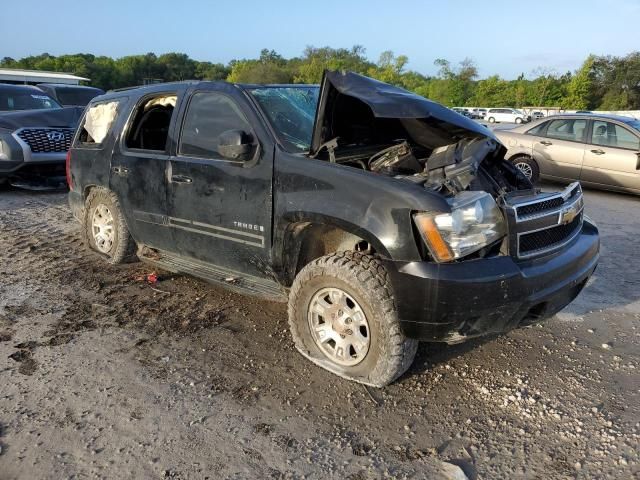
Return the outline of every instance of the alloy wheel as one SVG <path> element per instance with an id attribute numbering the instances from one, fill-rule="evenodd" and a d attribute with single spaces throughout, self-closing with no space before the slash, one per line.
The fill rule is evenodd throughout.
<path id="1" fill-rule="evenodd" d="M 371 331 L 365 313 L 355 299 L 344 291 L 338 288 L 331 287 L 319 290 L 310 301 L 308 312 L 308 321 L 313 340 L 326 357 L 337 364 L 344 366 L 355 366 L 365 359 L 371 343 Z"/>
<path id="2" fill-rule="evenodd" d="M 115 239 L 114 219 L 112 213 L 106 205 L 100 204 L 95 209 L 92 216 L 92 232 L 95 245 L 98 250 L 103 253 L 109 253 L 113 247 Z"/>

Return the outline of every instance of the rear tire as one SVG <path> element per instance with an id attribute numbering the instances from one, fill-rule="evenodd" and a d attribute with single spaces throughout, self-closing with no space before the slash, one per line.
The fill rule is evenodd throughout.
<path id="1" fill-rule="evenodd" d="M 520 156 L 512 159 L 511 162 L 534 184 L 538 182 L 540 175 L 540 171 L 539 167 L 537 163 L 533 158 L 526 156 Z"/>
<path id="2" fill-rule="evenodd" d="M 124 263 L 135 260 L 136 244 L 129 232 L 116 195 L 112 192 L 104 188 L 99 187 L 92 189 L 86 199 L 82 224 L 83 238 L 87 246 L 99 254 L 107 261 L 112 264 Z"/>
<path id="3" fill-rule="evenodd" d="M 495 123 L 495 118 L 493 117 L 489 117 L 488 122 L 491 123 Z"/>
<path id="4" fill-rule="evenodd" d="M 289 299 L 289 324 L 296 348 L 306 357 L 316 364 L 344 378 L 377 387 L 386 386 L 405 372 L 413 362 L 419 341 L 406 338 L 401 330 L 389 277 L 385 268 L 374 256 L 348 251 L 324 256 L 313 261 L 304 267 L 297 276 L 292 286 Z"/>

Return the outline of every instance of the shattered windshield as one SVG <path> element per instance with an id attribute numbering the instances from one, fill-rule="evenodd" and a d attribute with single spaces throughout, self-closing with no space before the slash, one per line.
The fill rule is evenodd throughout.
<path id="1" fill-rule="evenodd" d="M 319 92 L 319 87 L 314 86 L 264 87 L 253 88 L 249 90 L 267 116 L 285 149 L 289 151 L 308 151 L 310 147 Z"/>

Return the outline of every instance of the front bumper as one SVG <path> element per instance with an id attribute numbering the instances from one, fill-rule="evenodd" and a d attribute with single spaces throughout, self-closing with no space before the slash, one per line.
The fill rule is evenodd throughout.
<path id="1" fill-rule="evenodd" d="M 56 167 L 64 166 L 66 158 L 66 152 L 55 152 L 33 153 L 28 145 L 15 134 L 1 134 L 0 139 L 2 146 L 0 157 L 0 176 L 6 177 L 15 174 L 24 169 L 30 169 L 34 170 L 41 166 L 45 166 L 50 170 L 57 170 Z"/>
<path id="2" fill-rule="evenodd" d="M 581 233 L 562 250 L 552 255 L 523 262 L 516 262 L 511 256 L 498 256 L 447 264 L 438 264 L 430 262 L 389 262 L 388 268 L 391 275 L 402 329 L 406 336 L 426 341 L 440 341 L 455 343 L 486 334 L 501 333 L 549 318 L 570 303 L 580 292 L 595 269 L 599 258 L 599 239 L 597 227 L 585 219 Z"/>

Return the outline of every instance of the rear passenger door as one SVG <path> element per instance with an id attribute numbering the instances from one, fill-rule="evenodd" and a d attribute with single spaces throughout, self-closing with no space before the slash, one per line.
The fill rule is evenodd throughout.
<path id="1" fill-rule="evenodd" d="M 582 177 L 584 181 L 605 185 L 640 190 L 640 138 L 628 128 L 616 123 L 599 120 L 593 120 L 588 145 L 586 149 Z"/>
<path id="2" fill-rule="evenodd" d="M 169 222 L 174 240 L 173 251 L 179 255 L 241 273 L 256 276 L 269 276 L 272 211 L 273 146 L 244 93 L 235 86 L 227 84 L 205 84 L 197 87 L 185 107 L 175 154 L 170 160 L 168 191 Z M 242 130 L 252 139 L 252 153 L 241 160 L 227 160 L 218 151 L 218 136 L 230 130 Z"/>
<path id="3" fill-rule="evenodd" d="M 545 175 L 559 178 L 576 180 L 580 178 L 584 154 L 587 119 L 561 118 L 546 122 L 545 127 L 536 132 L 536 138 L 533 144 L 533 156 L 541 166 L 541 172 Z"/>
<path id="4" fill-rule="evenodd" d="M 131 234 L 137 242 L 159 249 L 169 249 L 172 242 L 170 231 L 166 226 L 167 204 L 167 181 L 166 174 L 169 158 L 169 132 L 175 122 L 177 106 L 182 95 L 181 90 L 170 90 L 150 94 L 143 97 L 136 102 L 128 118 L 120 139 L 115 148 L 111 158 L 110 175 L 110 188 L 117 194 Z"/>

